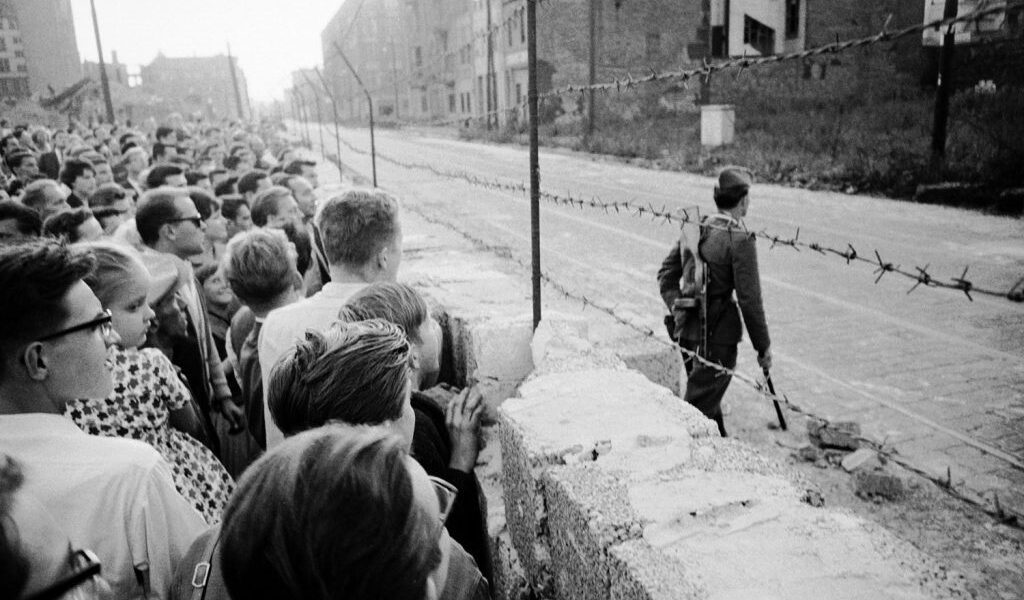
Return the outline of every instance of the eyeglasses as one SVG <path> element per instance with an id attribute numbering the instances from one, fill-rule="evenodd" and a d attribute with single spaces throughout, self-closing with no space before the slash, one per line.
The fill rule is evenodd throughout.
<path id="1" fill-rule="evenodd" d="M 429 478 L 434 487 L 440 507 L 440 520 L 443 525 L 449 516 L 454 506 L 457 495 L 457 488 L 445 480 L 430 475 Z"/>
<path id="2" fill-rule="evenodd" d="M 190 222 L 197 228 L 201 227 L 202 220 L 201 216 L 197 216 L 185 217 L 177 218 L 168 220 L 169 223 L 184 222 Z"/>
<path id="3" fill-rule="evenodd" d="M 113 329 L 112 324 L 112 313 L 108 310 L 104 310 L 101 316 L 81 324 L 66 328 L 39 338 L 38 341 L 48 341 L 60 337 L 81 331 L 91 330 L 99 328 L 104 338 L 109 337 L 112 333 Z"/>
<path id="4" fill-rule="evenodd" d="M 98 580 L 101 570 L 101 563 L 97 556 L 90 550 L 83 549 L 73 552 L 72 563 L 74 570 L 72 574 L 52 584 L 46 588 L 26 598 L 26 600 L 56 600 L 86 584 L 92 586 L 92 590 L 85 589 L 81 590 L 86 593 L 86 597 L 99 597 Z"/>

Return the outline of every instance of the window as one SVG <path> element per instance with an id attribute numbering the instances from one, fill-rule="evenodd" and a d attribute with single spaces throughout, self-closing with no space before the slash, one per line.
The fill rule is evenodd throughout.
<path id="1" fill-rule="evenodd" d="M 525 44 L 526 40 L 526 34 L 525 19 L 524 10 L 520 10 L 519 14 L 520 34 L 520 42 Z"/>
<path id="2" fill-rule="evenodd" d="M 428 103 L 427 98 L 425 94 L 424 94 L 422 95 L 421 96 L 421 109 L 423 113 L 427 113 L 428 111 Z"/>
<path id="3" fill-rule="evenodd" d="M 6 37 L 0 36 L 0 52 L 4 52 L 7 51 Z"/>
<path id="4" fill-rule="evenodd" d="M 10 66 L 10 62 L 8 58 L 0 58 L 0 72 L 5 73 L 10 72 L 11 68 Z"/>
<path id="5" fill-rule="evenodd" d="M 654 32 L 646 34 L 646 42 L 645 57 L 648 59 L 656 59 L 660 56 L 661 42 L 660 33 Z"/>
<path id="6" fill-rule="evenodd" d="M 795 39 L 799 37 L 800 25 L 800 0 L 786 0 L 785 9 L 785 17 L 786 39 Z"/>
<path id="7" fill-rule="evenodd" d="M 522 103 L 522 84 L 517 82 L 515 85 L 516 103 L 517 105 Z"/>
<path id="8" fill-rule="evenodd" d="M 453 93 L 448 95 L 448 113 L 455 113 L 455 94 Z"/>
<path id="9" fill-rule="evenodd" d="M 414 48 L 414 64 L 417 68 L 422 66 L 422 52 L 421 47 L 418 46 Z"/>
<path id="10" fill-rule="evenodd" d="M 752 47 L 762 55 L 770 55 L 775 53 L 775 30 L 746 15 L 744 17 L 744 43 Z"/>

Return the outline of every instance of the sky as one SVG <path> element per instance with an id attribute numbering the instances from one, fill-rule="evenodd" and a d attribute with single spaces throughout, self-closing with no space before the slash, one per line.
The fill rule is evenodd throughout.
<path id="1" fill-rule="evenodd" d="M 160 52 L 169 57 L 207 56 L 226 53 L 229 43 L 248 81 L 249 93 L 254 103 L 283 97 L 283 90 L 291 85 L 290 71 L 322 63 L 320 33 L 345 0 L 95 0 L 105 58 L 109 61 L 112 50 L 117 51 L 119 61 L 128 65 L 129 72 L 137 72 L 139 65 L 147 64 Z M 97 50 L 88 0 L 71 0 L 78 47 L 82 60 L 97 61 Z"/>

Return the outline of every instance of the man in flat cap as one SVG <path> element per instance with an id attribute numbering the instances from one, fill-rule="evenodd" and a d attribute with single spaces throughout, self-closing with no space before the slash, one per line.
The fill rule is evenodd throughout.
<path id="1" fill-rule="evenodd" d="M 684 366 L 688 379 L 684 399 L 716 422 L 722 436 L 726 435 L 721 407 L 721 401 L 732 377 L 695 359 L 693 353 L 731 370 L 736 364 L 738 343 L 742 340 L 741 314 L 761 367 L 767 370 L 771 365 L 770 341 L 763 308 L 754 235 L 746 230 L 741 219 L 747 215 L 752 174 L 742 167 L 726 167 L 720 174 L 713 196 L 718 212 L 704 218 L 687 234 L 689 226 L 685 225 L 679 242 L 672 249 L 657 274 L 661 296 L 672 314 L 665 319 L 672 337 L 684 350 Z"/>

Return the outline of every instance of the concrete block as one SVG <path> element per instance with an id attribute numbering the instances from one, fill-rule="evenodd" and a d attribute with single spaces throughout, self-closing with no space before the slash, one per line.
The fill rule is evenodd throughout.
<path id="1" fill-rule="evenodd" d="M 680 374 L 682 367 L 682 360 L 680 352 L 675 348 L 667 346 L 649 338 L 644 338 L 628 343 L 616 343 L 614 346 L 616 353 L 628 367 L 645 375 L 649 380 L 670 390 L 677 396 L 681 396 L 681 387 Z"/>
<path id="2" fill-rule="evenodd" d="M 494 600 L 527 600 L 531 598 L 532 594 L 516 552 L 507 531 L 503 530 L 491 539 L 491 555 L 493 563 L 493 578 L 492 587 Z"/>
<path id="3" fill-rule="evenodd" d="M 579 371 L 599 368 L 624 370 L 628 367 L 612 350 L 597 350 L 588 338 L 590 320 L 585 317 L 560 313 L 550 313 L 542 320 L 534 334 L 531 346 L 533 362 L 535 369 L 530 377 L 534 378 L 553 373 Z"/>
<path id="4" fill-rule="evenodd" d="M 808 434 L 812 441 L 822 447 L 827 447 L 854 450 L 858 449 L 860 444 L 858 439 L 861 435 L 861 428 L 859 423 L 850 421 L 827 423 L 810 418 L 807 422 Z"/>
<path id="5" fill-rule="evenodd" d="M 499 419 L 499 437 L 501 445 L 504 504 L 506 521 L 510 538 L 529 581 L 534 584 L 550 577 L 548 566 L 548 553 L 544 547 L 543 530 L 546 525 L 546 514 L 539 486 L 540 473 L 544 466 L 551 464 L 552 459 L 539 456 L 532 448 L 538 444 L 527 442 L 526 434 L 518 423 L 502 414 Z"/>
<path id="6" fill-rule="evenodd" d="M 679 562 L 654 549 L 644 540 L 630 540 L 610 548 L 607 557 L 609 568 L 609 584 L 608 597 L 612 600 L 702 600 L 708 597 L 707 591 L 692 578 L 688 577 L 686 570 Z"/>
<path id="7" fill-rule="evenodd" d="M 556 595 L 561 600 L 587 600 L 607 597 L 610 584 L 607 551 L 612 546 L 627 540 L 640 538 L 642 531 L 642 525 L 630 506 L 626 488 L 622 481 L 592 464 L 548 469 L 543 476 L 543 486 L 547 516 L 547 539 L 551 554 Z"/>
<path id="8" fill-rule="evenodd" d="M 902 478 L 882 469 L 866 470 L 857 471 L 854 475 L 854 481 L 857 494 L 862 497 L 871 499 L 876 498 L 891 500 L 898 500 L 906 494 L 907 490 Z"/>
<path id="9" fill-rule="evenodd" d="M 879 465 L 877 452 L 868 448 L 861 448 L 843 457 L 841 462 L 842 468 L 848 472 L 853 472 L 858 470 L 871 468 Z"/>

